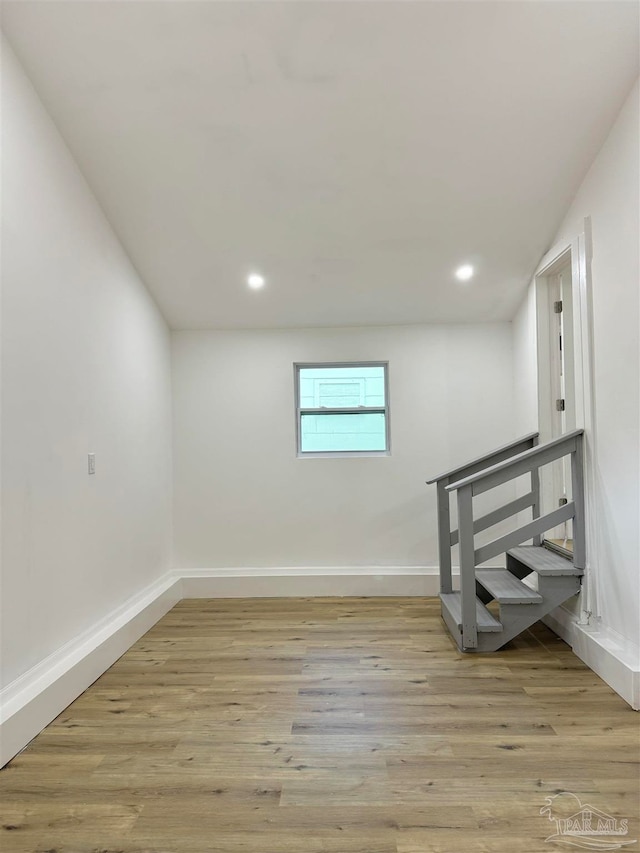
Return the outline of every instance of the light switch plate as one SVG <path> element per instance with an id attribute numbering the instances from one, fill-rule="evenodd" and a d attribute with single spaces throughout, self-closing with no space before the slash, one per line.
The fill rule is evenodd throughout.
<path id="1" fill-rule="evenodd" d="M 88 474 L 95 474 L 95 453 L 88 453 Z"/>

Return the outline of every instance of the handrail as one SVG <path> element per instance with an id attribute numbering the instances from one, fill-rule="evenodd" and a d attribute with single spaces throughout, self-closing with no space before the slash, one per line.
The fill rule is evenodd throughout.
<path id="1" fill-rule="evenodd" d="M 447 485 L 456 479 L 467 477 L 535 446 L 538 440 L 538 433 L 534 432 L 524 436 L 487 454 L 448 471 L 426 482 L 430 484 L 436 483 L 440 574 L 440 589 L 442 593 L 450 593 L 453 589 L 451 557 L 451 546 L 457 543 L 451 539 L 450 522 L 450 496 L 446 489 Z M 532 505 L 534 517 L 538 516 L 539 491 L 537 482 L 532 474 Z M 506 513 L 503 518 L 508 517 L 510 513 Z"/>
<path id="2" fill-rule="evenodd" d="M 453 475 L 462 474 L 466 469 L 473 468 L 477 470 L 486 467 L 486 463 L 493 459 L 495 464 L 499 461 L 496 457 L 506 458 L 513 456 L 517 448 L 524 444 L 530 447 L 534 446 L 539 436 L 539 432 L 534 432 L 519 438 L 484 455 L 448 471 L 426 481 L 428 485 L 433 484 L 446 479 L 450 479 Z"/>
<path id="3" fill-rule="evenodd" d="M 505 482 L 555 460 L 570 452 L 578 437 L 583 435 L 584 429 L 578 429 L 532 448 L 483 470 L 470 475 L 445 487 L 447 492 L 451 492 L 469 485 L 473 486 L 473 495 L 479 494 Z M 513 468 L 511 473 L 504 477 L 499 476 Z M 482 487 L 476 488 L 479 483 Z M 561 449 L 564 444 L 566 448 Z"/>
<path id="4" fill-rule="evenodd" d="M 585 565 L 585 542 L 583 449 L 584 429 L 577 429 L 541 445 L 537 444 L 538 433 L 526 436 L 484 457 L 466 465 L 443 474 L 428 483 L 437 483 L 437 498 L 441 593 L 452 592 L 451 548 L 458 543 L 460 556 L 460 580 L 462 623 L 462 649 L 472 649 L 478 646 L 476 607 L 476 566 L 530 539 L 537 545 L 541 544 L 543 532 L 573 518 L 573 566 L 582 569 Z M 571 454 L 571 500 L 541 516 L 539 468 Z M 529 474 L 531 482 L 530 492 L 495 509 L 480 518 L 474 519 L 473 497 L 524 474 Z M 475 534 L 530 507 L 532 520 L 480 547 L 475 548 Z M 457 492 L 458 530 L 450 531 L 450 495 Z M 456 474 L 460 478 L 452 481 Z"/>

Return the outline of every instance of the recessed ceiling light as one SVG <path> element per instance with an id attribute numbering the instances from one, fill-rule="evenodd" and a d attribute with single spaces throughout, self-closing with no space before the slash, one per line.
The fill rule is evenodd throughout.
<path id="1" fill-rule="evenodd" d="M 472 278 L 474 272 L 474 268 L 470 265 L 466 264 L 461 266 L 456 270 L 455 274 L 456 278 L 462 281 L 466 281 Z"/>
<path id="2" fill-rule="evenodd" d="M 256 290 L 261 289 L 265 284 L 265 278 L 261 275 L 257 273 L 253 273 L 248 276 L 247 281 L 250 288 Z"/>

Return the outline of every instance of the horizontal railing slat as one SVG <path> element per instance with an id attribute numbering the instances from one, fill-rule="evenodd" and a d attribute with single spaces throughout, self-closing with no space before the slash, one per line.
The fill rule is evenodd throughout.
<path id="1" fill-rule="evenodd" d="M 474 474 L 450 484 L 445 488 L 449 493 L 468 485 L 473 485 L 473 496 L 481 494 L 505 482 L 527 473 L 574 451 L 576 447 L 577 439 L 583 434 L 583 430 L 576 430 L 544 444 L 536 446 L 526 451 Z"/>
<path id="2" fill-rule="evenodd" d="M 533 506 L 535 499 L 535 495 L 531 492 L 523 496 L 490 512 L 474 521 L 473 529 L 475 534 L 484 530 L 510 517 L 515 514 Z M 459 530 L 451 531 L 450 538 L 451 547 L 459 543 Z"/>
<path id="3" fill-rule="evenodd" d="M 489 465 L 493 465 L 503 460 L 511 457 L 535 445 L 538 436 L 537 432 L 522 437 L 489 453 L 461 465 L 428 480 L 426 484 L 432 484 L 446 479 L 450 481 L 454 478 L 461 479 L 485 468 Z"/>
<path id="4" fill-rule="evenodd" d="M 575 504 L 573 501 L 522 526 L 516 530 L 485 545 L 475 550 L 475 564 L 478 565 L 528 540 L 573 517 L 575 512 Z"/>

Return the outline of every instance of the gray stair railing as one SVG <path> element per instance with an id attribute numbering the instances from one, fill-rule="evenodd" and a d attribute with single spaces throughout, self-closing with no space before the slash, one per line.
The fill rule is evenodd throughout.
<path id="1" fill-rule="evenodd" d="M 476 612 L 476 566 L 530 539 L 540 545 L 543 532 L 573 518 L 573 564 L 583 570 L 585 563 L 584 480 L 583 461 L 583 430 L 579 429 L 543 444 L 537 444 L 538 434 L 529 435 L 480 459 L 428 481 L 438 486 L 438 523 L 440 554 L 441 593 L 452 592 L 451 563 L 451 547 L 459 543 L 463 648 L 478 648 Z M 540 517 L 539 467 L 571 454 L 572 501 Z M 473 497 L 528 473 L 531 478 L 531 492 L 475 520 L 473 516 Z M 532 509 L 532 521 L 505 535 L 497 538 L 482 547 L 475 548 L 475 534 L 529 507 Z M 457 492 L 458 530 L 450 531 L 449 496 Z"/>
<path id="2" fill-rule="evenodd" d="M 484 455 L 426 481 L 428 485 L 437 484 L 437 510 L 440 577 L 440 593 L 449 593 L 453 591 L 452 578 L 451 548 L 458 543 L 458 530 L 450 531 L 450 494 L 448 488 L 451 484 L 479 472 L 536 446 L 538 442 L 538 433 L 531 433 Z M 475 533 L 509 517 L 512 513 L 507 506 L 476 521 Z M 537 489 L 534 517 L 538 511 L 539 498 Z M 518 512 L 531 504 L 524 504 L 513 512 Z"/>

